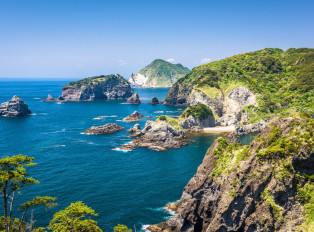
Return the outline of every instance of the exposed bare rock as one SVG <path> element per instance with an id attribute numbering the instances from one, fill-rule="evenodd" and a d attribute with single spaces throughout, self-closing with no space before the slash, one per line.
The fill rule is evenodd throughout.
<path id="1" fill-rule="evenodd" d="M 141 101 L 140 101 L 138 93 L 134 93 L 130 98 L 128 98 L 126 103 L 129 104 L 141 104 Z"/>
<path id="2" fill-rule="evenodd" d="M 214 116 L 210 115 L 209 116 L 203 119 L 202 118 L 198 118 L 191 116 L 190 116 L 187 118 L 180 121 L 180 123 L 184 130 L 185 129 L 191 131 L 198 131 L 205 127 L 214 127 L 215 125 L 215 120 Z"/>
<path id="3" fill-rule="evenodd" d="M 50 95 L 49 93 L 47 98 L 42 101 L 45 102 L 58 102 L 62 103 L 66 102 L 65 99 L 61 96 L 60 96 L 57 98 L 53 98 L 51 94 Z"/>
<path id="4" fill-rule="evenodd" d="M 160 104 L 160 103 L 157 97 L 153 97 L 151 102 L 147 103 L 148 104 L 155 105 Z M 162 103 L 161 102 L 161 104 L 162 104 Z"/>
<path id="5" fill-rule="evenodd" d="M 85 131 L 85 134 L 107 134 L 116 132 L 124 130 L 125 128 L 114 123 L 110 123 L 100 126 L 93 126 L 89 128 Z"/>
<path id="6" fill-rule="evenodd" d="M 313 125 L 310 120 L 286 118 L 273 121 L 271 126 L 267 126 L 251 145 L 242 146 L 235 144 L 230 144 L 222 138 L 216 140 L 208 150 L 202 163 L 199 167 L 196 174 L 187 184 L 179 201 L 171 205 L 171 209 L 175 210 L 176 216 L 171 218 L 164 222 L 148 227 L 149 231 L 158 232 L 164 231 L 207 232 L 218 232 L 222 231 L 229 232 L 241 231 L 245 232 L 262 231 L 296 231 L 301 228 L 308 228 L 306 212 L 304 206 L 305 202 L 299 195 L 300 189 L 309 184 L 313 185 L 306 176 L 313 174 L 314 160 L 314 150 L 313 141 L 303 137 L 313 133 Z M 304 231 L 310 231 L 307 229 L 300 229 Z M 281 139 L 278 143 L 276 138 Z"/>
<path id="7" fill-rule="evenodd" d="M 187 141 L 184 140 L 186 133 L 180 130 L 178 130 L 171 126 L 169 123 L 162 121 L 161 122 L 147 121 L 143 129 L 140 133 L 135 133 L 136 139 L 131 143 L 136 147 L 146 147 L 149 149 L 160 151 L 164 151 L 170 148 L 179 148 L 184 145 L 187 145 Z"/>
<path id="8" fill-rule="evenodd" d="M 144 115 L 140 114 L 136 111 L 134 111 L 131 115 L 127 116 L 124 120 L 126 122 L 135 122 L 140 121 L 143 116 Z"/>
<path id="9" fill-rule="evenodd" d="M 124 144 L 126 145 L 122 145 L 120 149 L 124 151 L 134 151 L 135 150 L 134 146 L 133 146 L 130 144 Z"/>
<path id="10" fill-rule="evenodd" d="M 139 125 L 138 123 L 134 125 L 132 129 L 131 127 L 128 131 L 130 133 L 135 133 L 141 131 L 140 127 L 140 123 Z"/>
<path id="11" fill-rule="evenodd" d="M 241 125 L 237 125 L 235 128 L 235 134 L 238 135 L 248 134 L 262 131 L 266 126 L 266 123 L 263 121 L 260 122 L 246 125 L 239 126 Z"/>
<path id="12" fill-rule="evenodd" d="M 23 102 L 23 100 L 17 96 L 15 94 L 10 101 L 2 103 L 0 107 L 0 115 L 6 116 L 9 117 L 13 117 L 26 116 L 32 114 L 32 113 L 29 109 L 27 104 Z"/>

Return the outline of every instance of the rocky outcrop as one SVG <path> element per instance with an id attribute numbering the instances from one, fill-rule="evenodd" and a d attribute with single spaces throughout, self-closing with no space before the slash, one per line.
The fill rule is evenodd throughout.
<path id="1" fill-rule="evenodd" d="M 104 75 L 86 78 L 78 81 L 72 82 L 62 87 L 62 95 L 58 98 L 53 98 L 51 95 L 43 101 L 49 102 L 48 101 L 56 102 L 55 101 L 61 102 L 72 101 L 88 101 L 99 100 L 106 99 L 104 100 L 119 99 L 126 99 L 132 96 L 134 92 L 127 81 L 121 76 L 117 74 L 118 75 Z"/>
<path id="2" fill-rule="evenodd" d="M 153 97 L 151 102 L 147 103 L 148 104 L 155 105 L 160 104 L 160 103 L 157 97 Z"/>
<path id="3" fill-rule="evenodd" d="M 23 102 L 23 100 L 22 99 L 15 95 L 14 95 L 10 101 L 2 103 L 0 107 L 0 115 L 8 117 L 13 117 L 26 116 L 32 114 L 32 113 L 29 109 L 27 104 Z"/>
<path id="4" fill-rule="evenodd" d="M 134 93 L 130 98 L 128 98 L 126 103 L 129 104 L 141 104 L 141 101 L 140 101 L 138 93 Z"/>
<path id="5" fill-rule="evenodd" d="M 87 129 L 84 133 L 87 134 L 107 134 L 116 132 L 124 130 L 125 128 L 114 123 L 110 123 L 100 126 L 93 126 Z"/>
<path id="6" fill-rule="evenodd" d="M 42 101 L 45 102 L 58 102 L 62 103 L 66 102 L 64 98 L 61 96 L 60 96 L 57 98 L 52 97 L 52 95 L 50 94 L 47 95 L 49 96 Z"/>
<path id="7" fill-rule="evenodd" d="M 198 118 L 191 116 L 188 117 L 188 118 L 181 120 L 180 119 L 180 124 L 184 130 L 185 129 L 191 131 L 199 131 L 203 128 L 208 127 L 214 127 L 215 125 L 215 120 L 214 116 L 210 115 L 209 116 L 203 119 L 202 118 Z"/>
<path id="8" fill-rule="evenodd" d="M 196 174 L 187 184 L 179 201 L 170 206 L 177 214 L 164 222 L 148 227 L 150 231 L 155 232 L 168 231 L 205 232 L 223 231 L 228 232 L 241 231 L 245 232 L 260 231 L 294 231 L 298 228 L 306 228 L 309 222 L 307 218 L 308 208 L 304 207 L 306 203 L 299 193 L 305 191 L 301 189 L 312 183 L 305 177 L 313 172 L 314 160 L 314 150 L 313 141 L 301 137 L 313 131 L 313 126 L 309 120 L 302 120 L 287 118 L 273 121 L 271 126 L 266 127 L 259 137 L 250 145 L 242 146 L 235 144 L 230 144 L 222 138 L 216 140 L 208 150 L 202 163 L 199 167 Z M 278 145 L 275 139 L 280 139 L 281 149 Z M 295 137 L 296 132 L 300 137 Z M 300 231 L 309 231 L 306 229 Z"/>
<path id="9" fill-rule="evenodd" d="M 140 114 L 136 111 L 133 112 L 133 113 L 125 118 L 124 117 L 124 122 L 129 122 L 127 123 L 134 122 L 140 121 L 143 116 L 144 115 Z"/>
<path id="10" fill-rule="evenodd" d="M 260 122 L 246 125 L 237 125 L 235 128 L 235 134 L 238 135 L 250 134 L 251 133 L 260 132 L 266 127 L 266 123 L 263 121 Z"/>
<path id="11" fill-rule="evenodd" d="M 130 133 L 136 133 L 141 131 L 140 127 L 140 123 L 139 125 L 138 123 L 134 125 L 132 129 L 131 127 L 128 131 Z"/>
<path id="12" fill-rule="evenodd" d="M 132 143 L 133 146 L 138 147 L 145 147 L 149 149 L 160 151 L 165 151 L 169 148 L 179 148 L 187 144 L 187 140 L 183 139 L 187 134 L 181 130 L 177 130 L 168 123 L 164 121 L 157 122 L 151 121 L 147 121 L 143 129 L 140 133 L 137 132 L 132 136 L 136 138 Z"/>

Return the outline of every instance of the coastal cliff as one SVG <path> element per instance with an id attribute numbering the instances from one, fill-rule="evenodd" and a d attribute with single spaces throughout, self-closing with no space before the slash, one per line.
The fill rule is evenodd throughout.
<path id="1" fill-rule="evenodd" d="M 117 74 L 115 75 L 104 75 L 86 78 L 78 81 L 71 82 L 62 88 L 62 95 L 58 98 L 52 98 L 51 95 L 43 101 L 58 101 L 62 102 L 71 101 L 89 101 L 105 99 L 107 100 L 116 99 L 126 99 L 132 96 L 134 92 L 127 81 L 121 76 Z"/>
<path id="2" fill-rule="evenodd" d="M 175 211 L 176 215 L 164 222 L 148 227 L 151 232 L 172 231 L 193 231 L 197 232 L 228 231 L 312 231 L 314 227 L 313 219 L 314 191 L 314 169 L 313 119 L 277 118 L 249 145 L 232 144 L 221 138 L 217 139 L 208 150 L 196 173 L 186 186 L 179 201 L 168 205 L 169 208 Z"/>
<path id="3" fill-rule="evenodd" d="M 203 65 L 194 68 L 191 73 L 180 79 L 174 84 L 168 93 L 165 100 L 165 104 L 172 105 L 194 105 L 200 103 L 204 104 L 211 108 L 216 117 L 216 126 L 227 126 L 241 124 L 257 123 L 270 118 L 281 115 L 290 116 L 297 116 L 301 113 L 305 113 L 309 115 L 314 115 L 314 49 L 306 48 L 301 48 L 297 49 L 291 48 L 286 51 L 276 48 L 269 48 L 238 55 Z"/>
<path id="4" fill-rule="evenodd" d="M 160 59 L 156 59 L 148 65 L 146 66 L 137 73 L 132 75 L 129 79 L 129 83 L 133 86 L 140 87 L 171 87 L 177 80 L 190 72 L 190 70 L 180 64 L 173 64 L 164 60 Z"/>

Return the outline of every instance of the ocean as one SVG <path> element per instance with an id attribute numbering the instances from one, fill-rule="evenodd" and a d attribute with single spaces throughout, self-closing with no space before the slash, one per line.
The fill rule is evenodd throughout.
<path id="1" fill-rule="evenodd" d="M 39 184 L 24 188 L 16 199 L 15 206 L 16 210 L 20 203 L 30 200 L 37 196 L 52 196 L 57 198 L 58 206 L 47 211 L 43 208 L 36 208 L 34 212 L 35 226 L 47 226 L 52 218 L 54 213 L 69 206 L 71 202 L 82 201 L 96 211 L 100 215 L 94 218 L 104 231 L 112 231 L 114 226 L 118 224 L 126 224 L 130 229 L 142 230 L 144 225 L 154 224 L 167 219 L 172 215 L 165 210 L 164 206 L 179 199 L 184 187 L 195 173 L 203 158 L 206 151 L 217 137 L 210 135 L 191 136 L 196 142 L 179 149 L 171 149 L 165 152 L 152 151 L 145 148 L 138 148 L 130 153 L 117 150 L 121 145 L 131 142 L 126 131 L 136 123 L 124 123 L 122 119 L 136 110 L 145 116 L 152 116 L 151 120 L 155 120 L 156 116 L 163 114 L 171 116 L 179 116 L 184 107 L 145 104 L 155 96 L 159 99 L 164 99 L 169 89 L 135 89 L 143 103 L 139 105 L 120 104 L 126 100 L 95 101 L 91 102 L 72 102 L 61 104 L 41 101 L 50 93 L 55 97 L 61 95 L 62 86 L 70 81 L 38 81 L 34 80 L 22 81 L 0 81 L 0 103 L 7 101 L 14 95 L 21 97 L 29 106 L 34 115 L 22 118 L 0 117 L 0 157 L 22 154 L 35 157 L 36 166 L 27 168 L 30 175 L 41 182 Z M 107 123 L 116 123 L 127 129 L 110 135 L 86 135 L 81 133 L 91 126 L 103 125 Z M 252 136 L 244 136 L 240 139 L 247 144 L 252 140 Z M 145 118 L 140 123 L 142 128 L 147 119 Z M 108 116 L 100 120 L 94 119 L 100 116 Z M 17 212 L 14 216 L 20 216 L 21 212 Z"/>

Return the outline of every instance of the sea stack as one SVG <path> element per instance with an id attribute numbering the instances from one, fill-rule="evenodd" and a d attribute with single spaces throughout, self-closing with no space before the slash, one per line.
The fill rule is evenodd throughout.
<path id="1" fill-rule="evenodd" d="M 140 101 L 138 93 L 134 93 L 130 98 L 128 98 L 126 103 L 129 104 L 141 104 L 141 101 Z"/>
<path id="2" fill-rule="evenodd" d="M 2 103 L 0 107 L 0 115 L 1 115 L 9 117 L 13 117 L 26 116 L 32 114 L 32 113 L 29 109 L 27 104 L 23 102 L 23 100 L 19 97 L 15 95 L 14 95 L 10 101 Z"/>
<path id="3" fill-rule="evenodd" d="M 157 97 L 155 97 L 157 96 L 153 97 L 151 102 L 147 104 L 156 105 L 160 103 Z"/>
<path id="4" fill-rule="evenodd" d="M 135 122 L 140 121 L 143 116 L 144 115 L 140 114 L 136 111 L 134 111 L 131 115 L 127 116 L 124 120 L 126 122 Z"/>

